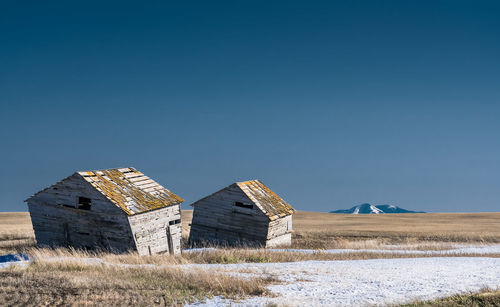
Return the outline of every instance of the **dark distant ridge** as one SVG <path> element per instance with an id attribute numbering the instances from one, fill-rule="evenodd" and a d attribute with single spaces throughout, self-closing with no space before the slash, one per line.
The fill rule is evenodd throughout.
<path id="1" fill-rule="evenodd" d="M 330 213 L 354 214 L 384 214 L 405 213 L 424 213 L 426 212 L 412 211 L 408 210 L 392 205 L 373 205 L 367 203 L 356 206 L 349 209 L 330 211 Z"/>

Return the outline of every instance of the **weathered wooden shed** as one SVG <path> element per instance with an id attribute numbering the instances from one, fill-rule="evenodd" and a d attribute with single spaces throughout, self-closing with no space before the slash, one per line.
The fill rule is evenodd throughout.
<path id="1" fill-rule="evenodd" d="M 184 200 L 133 168 L 119 168 L 95 171 L 84 171 L 78 172 L 35 194 L 26 200 L 29 210 L 37 242 L 40 246 L 71 246 L 77 248 L 105 249 L 115 252 L 123 252 L 137 250 L 140 255 L 163 253 L 179 254 L 181 250 L 181 223 L 180 204 Z"/>
<path id="2" fill-rule="evenodd" d="M 190 234 L 190 243 L 194 245 L 215 244 L 233 246 L 237 245 L 270 247 L 280 245 L 287 245 L 291 244 L 292 222 L 292 215 L 295 211 L 292 207 L 259 180 L 252 180 L 243 182 L 237 182 L 192 204 L 194 208 Z"/>

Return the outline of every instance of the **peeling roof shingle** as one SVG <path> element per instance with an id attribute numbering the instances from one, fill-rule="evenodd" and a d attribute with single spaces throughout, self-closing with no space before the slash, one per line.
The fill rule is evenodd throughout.
<path id="1" fill-rule="evenodd" d="M 275 193 L 266 186 L 260 180 L 249 180 L 251 181 L 237 182 L 207 196 L 191 204 L 191 206 L 195 206 L 204 200 L 229 189 L 236 188 L 242 191 L 255 205 L 259 210 L 269 217 L 270 221 L 275 219 L 293 214 L 296 210 Z"/>
<path id="2" fill-rule="evenodd" d="M 136 214 L 177 204 L 184 201 L 181 197 L 171 192 L 142 173 L 133 168 L 120 168 L 118 169 L 110 169 L 94 171 L 83 171 L 77 173 L 80 175 L 103 195 L 129 215 Z"/>
<path id="3" fill-rule="evenodd" d="M 249 180 L 251 181 L 239 182 L 236 183 L 245 194 L 253 201 L 256 206 L 260 208 L 262 212 L 268 216 L 271 220 L 293 214 L 295 210 L 292 206 L 287 203 L 280 197 L 260 181 L 258 180 Z"/>

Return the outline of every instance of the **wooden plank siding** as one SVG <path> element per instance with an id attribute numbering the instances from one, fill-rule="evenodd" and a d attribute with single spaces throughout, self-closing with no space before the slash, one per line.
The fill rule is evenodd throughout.
<path id="1" fill-rule="evenodd" d="M 193 204 L 194 208 L 190 234 L 190 243 L 193 245 L 209 245 L 213 244 L 235 246 L 235 245 L 256 246 L 268 246 L 280 244 L 291 244 L 291 228 L 291 215 L 271 221 L 269 217 L 244 193 L 238 185 L 233 184 Z M 254 208 L 244 208 L 235 206 L 236 201 L 245 204 L 252 204 Z"/>
<path id="2" fill-rule="evenodd" d="M 75 174 L 38 193 L 28 201 L 28 205 L 37 243 L 42 246 L 72 246 L 78 248 L 101 248 L 113 251 L 122 252 L 136 249 L 126 214 L 97 191 L 77 174 Z M 78 197 L 91 198 L 91 210 L 85 210 L 77 209 Z"/>
<path id="3" fill-rule="evenodd" d="M 128 217 L 136 245 L 137 250 L 140 255 L 163 253 L 181 254 L 181 225 L 180 221 L 181 217 L 179 204 L 168 207 Z M 179 221 L 179 223 L 174 222 Z"/>
<path id="4" fill-rule="evenodd" d="M 135 245 L 126 215 L 121 213 L 117 215 L 99 213 L 88 211 L 84 212 L 78 209 L 65 207 L 57 205 L 28 203 L 29 211 L 38 245 L 55 247 L 60 246 L 66 247 L 71 246 L 78 248 L 89 248 L 93 249 L 100 248 L 116 252 L 124 252 L 135 249 Z"/>
<path id="5" fill-rule="evenodd" d="M 181 253 L 181 240 L 180 205 L 178 204 L 130 215 L 110 200 L 79 174 L 78 172 L 68 177 L 30 197 L 27 201 L 35 235 L 38 245 L 55 247 L 59 246 L 92 249 L 104 249 L 114 252 L 124 252 L 136 250 L 141 255 L 169 252 L 176 254 Z M 158 189 L 162 187 L 143 175 L 139 187 L 145 186 L 149 189 Z M 78 209 L 78 202 L 80 196 L 90 199 L 90 210 Z"/>
<path id="6" fill-rule="evenodd" d="M 266 243 L 266 247 L 273 247 L 283 245 L 291 245 L 292 221 L 292 216 L 290 215 L 288 216 L 271 221 L 269 224 Z"/>

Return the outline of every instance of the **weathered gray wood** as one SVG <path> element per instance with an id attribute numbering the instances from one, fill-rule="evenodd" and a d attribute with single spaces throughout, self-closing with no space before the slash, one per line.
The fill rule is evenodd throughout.
<path id="1" fill-rule="evenodd" d="M 194 206 L 193 216 L 190 233 L 190 243 L 195 244 L 245 245 L 252 246 L 268 246 L 285 245 L 291 243 L 291 215 L 271 221 L 269 217 L 258 207 L 253 202 L 238 186 L 234 184 L 220 191 L 206 197 L 196 202 Z M 235 206 L 235 202 L 240 202 L 246 204 L 254 204 L 253 208 L 246 208 Z"/>
<path id="2" fill-rule="evenodd" d="M 99 248 L 122 252 L 135 249 L 135 245 L 131 233 L 126 215 L 122 213 L 118 215 L 106 214 L 89 211 L 84 211 L 74 208 L 70 208 L 59 205 L 44 204 L 32 202 L 28 203 L 31 218 L 36 238 L 38 244 L 44 246 L 72 246 L 78 248 Z"/>
<path id="3" fill-rule="evenodd" d="M 292 215 L 280 218 L 270 222 L 269 225 L 267 236 L 268 243 L 266 243 L 266 246 L 287 245 L 291 244 L 292 220 Z"/>
<path id="4" fill-rule="evenodd" d="M 265 247 L 269 247 L 286 246 L 291 244 L 291 233 L 287 233 L 277 237 L 272 238 L 267 240 L 266 243 Z"/>
<path id="5" fill-rule="evenodd" d="M 41 201 L 46 203 L 64 205 L 76 207 L 78 201 L 78 197 L 86 197 L 91 199 L 92 203 L 92 212 L 104 212 L 117 214 L 121 214 L 124 212 L 111 202 L 87 182 L 78 174 L 75 174 L 36 194 L 36 197 L 32 200 Z"/>
<path id="6" fill-rule="evenodd" d="M 152 211 L 130 216 L 129 217 L 130 226 L 136 243 L 137 250 L 141 256 L 151 253 L 165 253 L 180 254 L 181 250 L 181 223 L 170 225 L 170 222 L 174 222 L 181 219 L 180 210 L 180 206 L 177 205 L 159 209 Z M 170 250 L 170 246 L 172 246 L 173 250 Z"/>
<path id="7" fill-rule="evenodd" d="M 181 220 L 179 204 L 129 216 L 120 208 L 82 177 L 86 172 L 73 174 L 52 186 L 39 192 L 27 200 L 31 218 L 36 238 L 39 245 L 54 246 L 72 246 L 78 248 L 99 248 L 119 252 L 137 250 L 140 255 L 155 253 L 171 252 L 177 254 L 181 252 L 181 223 L 174 223 Z M 132 180 L 137 180 L 137 185 L 151 187 L 147 189 L 164 189 L 148 177 L 134 173 L 123 173 Z M 79 197 L 89 198 L 91 202 L 90 210 L 77 209 Z M 133 205 L 131 197 L 126 197 L 125 202 L 129 201 Z"/>

